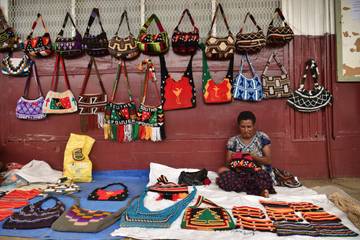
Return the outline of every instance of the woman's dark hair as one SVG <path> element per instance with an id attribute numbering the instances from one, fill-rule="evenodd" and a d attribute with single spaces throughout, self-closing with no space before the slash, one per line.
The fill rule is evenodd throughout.
<path id="1" fill-rule="evenodd" d="M 245 120 L 251 120 L 253 123 L 254 125 L 256 122 L 256 118 L 254 114 L 250 111 L 242 111 L 244 112 L 240 112 L 239 116 L 238 114 L 237 122 L 239 126 L 240 122 L 240 121 Z"/>

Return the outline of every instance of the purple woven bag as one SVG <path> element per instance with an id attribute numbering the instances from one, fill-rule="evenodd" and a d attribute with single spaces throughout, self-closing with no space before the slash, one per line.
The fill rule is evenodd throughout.
<path id="1" fill-rule="evenodd" d="M 44 98 L 37 72 L 36 66 L 35 62 L 31 62 L 31 72 L 28 77 L 26 82 L 23 96 L 18 100 L 16 108 L 16 116 L 18 119 L 33 120 L 40 120 L 45 118 L 46 114 L 43 113 L 42 108 L 44 102 Z M 38 88 L 39 93 L 39 97 L 35 99 L 29 99 L 28 96 L 29 95 L 30 83 L 32 75 L 34 75 Z"/>

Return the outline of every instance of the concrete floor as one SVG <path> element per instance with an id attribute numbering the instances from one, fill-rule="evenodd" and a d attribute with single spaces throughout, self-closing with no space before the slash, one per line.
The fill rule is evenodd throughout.
<path id="1" fill-rule="evenodd" d="M 335 179 L 315 179 L 301 180 L 304 186 L 311 188 L 319 186 L 325 186 L 329 185 L 337 187 L 341 189 L 351 196 L 352 197 L 360 201 L 360 178 L 339 178 Z M 28 238 L 6 237 L 1 237 L 0 235 L 0 240 L 31 240 L 34 238 Z M 130 240 L 132 238 L 125 238 Z"/>

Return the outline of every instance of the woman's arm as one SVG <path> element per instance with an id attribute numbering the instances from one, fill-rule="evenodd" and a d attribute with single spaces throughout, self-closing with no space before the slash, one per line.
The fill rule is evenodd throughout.
<path id="1" fill-rule="evenodd" d="M 263 154 L 263 157 L 261 157 L 251 153 L 251 155 L 256 162 L 263 165 L 271 165 L 272 161 L 271 160 L 271 144 L 266 144 L 262 150 Z"/>

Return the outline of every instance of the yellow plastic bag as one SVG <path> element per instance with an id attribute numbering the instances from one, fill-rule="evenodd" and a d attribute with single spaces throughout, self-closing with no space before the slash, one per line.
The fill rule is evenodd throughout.
<path id="1" fill-rule="evenodd" d="M 92 182 L 92 163 L 89 158 L 89 154 L 95 141 L 96 140 L 86 135 L 80 135 L 71 133 L 65 149 L 64 158 L 64 176 L 69 178 L 75 182 Z"/>

